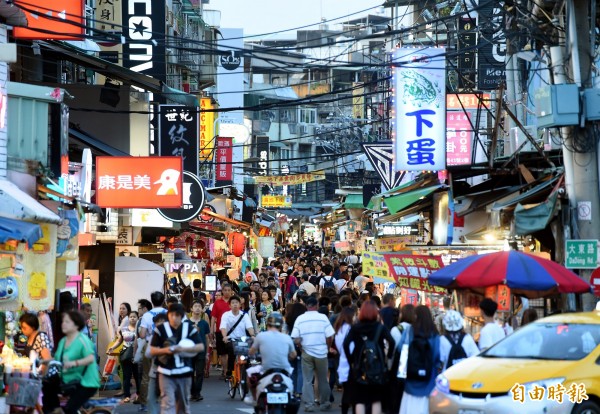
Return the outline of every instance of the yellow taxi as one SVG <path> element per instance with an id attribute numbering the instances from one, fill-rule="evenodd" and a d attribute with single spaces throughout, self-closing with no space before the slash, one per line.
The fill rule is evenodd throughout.
<path id="1" fill-rule="evenodd" d="M 600 414 L 600 325 L 600 312 L 558 314 L 541 319 L 520 329 L 477 356 L 466 359 L 451 367 L 436 378 L 436 386 L 430 397 L 429 414 Z"/>

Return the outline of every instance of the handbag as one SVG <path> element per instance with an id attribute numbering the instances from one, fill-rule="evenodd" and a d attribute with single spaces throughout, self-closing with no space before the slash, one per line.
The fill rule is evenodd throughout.
<path id="1" fill-rule="evenodd" d="M 134 356 L 133 348 L 133 344 L 123 348 L 121 351 L 119 358 L 120 361 L 132 361 Z"/>
<path id="2" fill-rule="evenodd" d="M 75 379 L 71 381 L 67 382 L 63 381 L 63 377 L 61 375 L 60 380 L 60 393 L 64 396 L 71 396 L 75 392 L 76 392 L 81 383 L 81 379 Z M 64 345 L 61 351 L 60 358 L 56 359 L 62 363 L 63 363 Z M 85 366 L 85 367 L 81 375 L 82 379 L 84 377 L 87 371 L 89 364 Z"/>

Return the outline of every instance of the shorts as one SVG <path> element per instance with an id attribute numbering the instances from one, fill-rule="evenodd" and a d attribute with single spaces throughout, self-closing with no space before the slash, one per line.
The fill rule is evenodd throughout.
<path id="1" fill-rule="evenodd" d="M 222 355 L 226 355 L 228 354 L 227 350 L 226 345 L 223 340 L 223 336 L 221 332 L 219 332 L 219 331 L 215 333 L 216 341 L 216 347 L 217 355 L 222 356 Z"/>

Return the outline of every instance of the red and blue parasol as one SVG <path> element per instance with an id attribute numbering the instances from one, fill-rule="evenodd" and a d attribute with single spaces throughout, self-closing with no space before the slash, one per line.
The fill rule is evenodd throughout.
<path id="1" fill-rule="evenodd" d="M 510 289 L 512 293 L 530 298 L 539 298 L 561 293 L 591 293 L 591 286 L 579 276 L 561 265 L 552 261 L 533 255 L 516 251 L 504 251 L 480 255 L 469 256 L 432 273 L 429 277 L 429 284 L 454 289 L 462 288 L 482 292 L 487 287 L 506 284 Z"/>

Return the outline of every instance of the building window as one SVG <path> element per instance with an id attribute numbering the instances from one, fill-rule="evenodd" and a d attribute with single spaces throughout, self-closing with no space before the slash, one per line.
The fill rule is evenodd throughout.
<path id="1" fill-rule="evenodd" d="M 299 111 L 299 116 L 298 118 L 300 123 L 309 124 L 316 124 L 317 113 L 316 108 L 300 108 Z"/>

